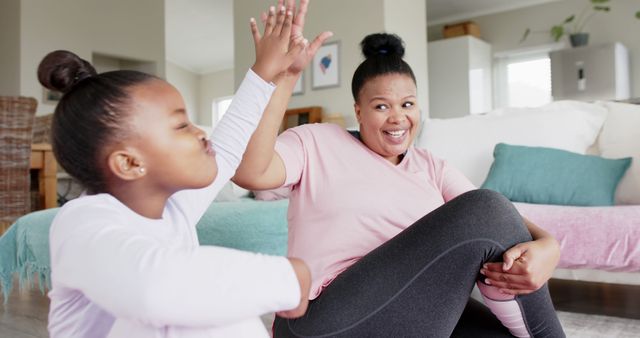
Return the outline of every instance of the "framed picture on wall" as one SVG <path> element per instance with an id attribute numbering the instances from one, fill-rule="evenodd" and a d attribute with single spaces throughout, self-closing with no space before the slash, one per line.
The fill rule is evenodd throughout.
<path id="1" fill-rule="evenodd" d="M 314 57 L 312 67 L 312 89 L 318 89 L 336 87 L 340 85 L 339 69 L 340 59 L 339 51 L 340 47 L 339 41 L 332 42 L 327 43 L 320 47 Z"/>
<path id="2" fill-rule="evenodd" d="M 304 94 L 304 72 L 303 71 L 301 75 L 295 84 L 292 95 L 299 95 Z"/>
<path id="3" fill-rule="evenodd" d="M 48 89 L 43 87 L 43 98 L 42 102 L 45 104 L 57 104 L 60 99 L 61 99 L 62 95 L 62 93 Z"/>

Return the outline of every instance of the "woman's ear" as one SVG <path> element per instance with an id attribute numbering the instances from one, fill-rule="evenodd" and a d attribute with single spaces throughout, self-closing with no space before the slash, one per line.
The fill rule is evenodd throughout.
<path id="1" fill-rule="evenodd" d="M 109 169 L 113 175 L 123 180 L 130 181 L 140 178 L 146 175 L 146 169 L 143 165 L 143 163 L 139 157 L 135 152 L 127 150 L 118 150 L 111 153 L 108 158 L 108 165 Z"/>
<path id="2" fill-rule="evenodd" d="M 359 105 L 357 104 L 359 103 L 354 103 L 354 109 L 356 116 L 356 117 L 358 124 L 360 124 L 361 118 L 361 110 Z"/>

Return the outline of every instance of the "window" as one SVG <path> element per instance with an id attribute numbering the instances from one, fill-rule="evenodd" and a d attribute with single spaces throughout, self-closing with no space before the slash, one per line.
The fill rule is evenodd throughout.
<path id="1" fill-rule="evenodd" d="M 507 107 L 534 107 L 543 105 L 552 101 L 551 88 L 551 68 L 549 55 L 549 51 L 559 48 L 555 45 L 551 45 L 523 51 L 507 52 L 500 53 L 496 55 L 495 82 L 495 96 L 496 108 Z"/>
<path id="2" fill-rule="evenodd" d="M 212 104 L 212 124 L 214 127 L 217 123 L 227 111 L 231 103 L 233 96 L 229 96 L 225 97 L 221 97 L 214 100 Z"/>

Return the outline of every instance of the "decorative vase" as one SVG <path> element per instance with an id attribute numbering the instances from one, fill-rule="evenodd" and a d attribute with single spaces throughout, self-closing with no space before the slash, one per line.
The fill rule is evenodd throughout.
<path id="1" fill-rule="evenodd" d="M 587 33 L 574 33 L 576 34 L 572 34 L 569 36 L 571 45 L 572 47 L 576 47 L 585 46 L 588 44 L 589 34 Z"/>

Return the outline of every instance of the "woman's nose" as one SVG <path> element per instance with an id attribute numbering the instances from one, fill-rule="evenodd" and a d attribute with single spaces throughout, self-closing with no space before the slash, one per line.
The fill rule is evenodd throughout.
<path id="1" fill-rule="evenodd" d="M 401 110 L 393 108 L 389 111 L 388 121 L 391 123 L 396 123 L 403 122 L 406 118 L 406 116 Z"/>

